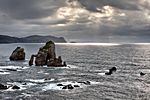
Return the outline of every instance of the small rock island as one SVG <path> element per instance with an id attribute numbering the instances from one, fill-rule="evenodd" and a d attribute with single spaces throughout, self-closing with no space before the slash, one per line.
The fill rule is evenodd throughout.
<path id="1" fill-rule="evenodd" d="M 58 56 L 58 58 L 56 58 L 55 47 L 55 45 L 53 41 L 49 41 L 44 45 L 46 46 L 41 47 L 36 55 L 32 55 L 29 61 L 29 66 L 32 66 L 34 62 L 34 57 L 35 59 L 35 65 L 37 66 L 41 66 L 45 65 L 55 67 L 60 67 L 67 66 L 65 61 L 64 63 L 61 58 L 61 56 Z"/>
<path id="2" fill-rule="evenodd" d="M 10 57 L 8 58 L 12 61 L 25 60 L 25 53 L 24 48 L 18 47 L 12 52 L 12 53 Z"/>

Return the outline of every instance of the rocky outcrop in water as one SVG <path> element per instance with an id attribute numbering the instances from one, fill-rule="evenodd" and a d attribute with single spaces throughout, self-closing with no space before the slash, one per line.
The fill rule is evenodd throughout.
<path id="1" fill-rule="evenodd" d="M 105 75 L 109 75 L 114 74 L 112 73 L 117 71 L 117 68 L 115 67 L 111 67 L 113 68 L 109 69 L 109 72 L 106 72 Z"/>
<path id="2" fill-rule="evenodd" d="M 74 87 L 70 84 L 66 85 L 61 89 L 74 89 Z"/>
<path id="3" fill-rule="evenodd" d="M 25 55 L 24 48 L 18 47 L 12 52 L 12 53 L 10 57 L 8 58 L 12 61 L 25 60 Z"/>
<path id="4" fill-rule="evenodd" d="M 85 86 L 89 86 L 93 84 L 89 81 L 80 81 L 78 82 L 72 82 L 66 83 L 68 82 L 64 83 L 58 83 L 57 86 L 64 90 L 69 90 L 79 88 L 81 88 Z"/>
<path id="5" fill-rule="evenodd" d="M 0 84 L 0 90 L 4 90 L 9 88 L 8 87 L 2 84 Z"/>
<path id="6" fill-rule="evenodd" d="M 144 76 L 145 74 L 146 73 L 140 72 L 140 76 Z"/>
<path id="7" fill-rule="evenodd" d="M 32 55 L 30 59 L 29 64 L 31 67 L 33 65 L 34 59 L 35 57 L 35 65 L 37 66 L 41 66 L 45 65 L 50 66 L 59 67 L 66 66 L 66 62 L 63 62 L 61 58 L 61 57 L 60 55 L 57 59 L 56 57 L 55 50 L 55 45 L 53 41 L 50 41 L 46 43 L 45 46 L 41 47 L 36 55 Z"/>
<path id="8" fill-rule="evenodd" d="M 19 89 L 21 88 L 15 85 L 11 88 L 14 89 Z"/>

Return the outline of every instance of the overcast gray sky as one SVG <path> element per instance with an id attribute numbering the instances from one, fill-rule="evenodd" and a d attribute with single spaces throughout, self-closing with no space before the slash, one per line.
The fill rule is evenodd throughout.
<path id="1" fill-rule="evenodd" d="M 31 35 L 45 35 L 62 36 L 66 38 L 66 39 L 70 41 L 91 42 L 150 42 L 150 0 L 0 0 L 0 34 L 3 35 L 19 36 L 20 37 Z"/>

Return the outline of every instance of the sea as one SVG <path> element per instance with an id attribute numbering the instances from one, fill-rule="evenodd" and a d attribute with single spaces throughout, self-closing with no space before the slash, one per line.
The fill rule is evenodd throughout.
<path id="1" fill-rule="evenodd" d="M 121 44 L 117 43 L 56 43 L 56 55 L 62 57 L 63 61 L 66 61 L 67 65 L 66 67 L 58 67 L 36 66 L 28 66 L 28 62 L 32 54 L 36 54 L 40 48 L 45 44 L 43 43 L 29 43 L 21 44 L 17 43 L 15 44 L 0 44 L 0 83 L 8 86 L 9 88 L 6 90 L 0 90 L 0 100 L 150 100 L 150 43 Z M 9 57 L 14 49 L 19 46 L 24 48 L 26 53 L 26 61 L 9 61 Z M 77 85 L 72 89 L 63 89 L 63 86 L 58 86 L 58 84 L 66 85 L 71 84 L 72 86 Z M 118 70 L 110 75 L 105 75 L 112 67 L 116 67 Z M 13 85 L 19 86 L 21 89 L 12 89 Z M 91 84 L 83 84 L 88 81 Z M 146 74 L 141 76 L 140 73 Z"/>

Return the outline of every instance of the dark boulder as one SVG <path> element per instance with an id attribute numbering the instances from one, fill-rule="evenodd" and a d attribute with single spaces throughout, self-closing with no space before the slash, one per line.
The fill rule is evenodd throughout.
<path id="1" fill-rule="evenodd" d="M 29 66 L 32 66 L 33 65 L 34 57 L 37 57 L 34 55 L 32 55 L 29 61 Z"/>
<path id="2" fill-rule="evenodd" d="M 74 85 L 74 87 L 81 87 L 78 85 Z"/>
<path id="3" fill-rule="evenodd" d="M 11 88 L 14 89 L 19 89 L 21 88 L 15 85 Z"/>
<path id="4" fill-rule="evenodd" d="M 108 71 L 110 72 L 106 72 L 105 75 L 111 75 L 112 73 L 112 71 Z"/>
<path id="5" fill-rule="evenodd" d="M 22 85 L 27 85 L 27 83 L 23 83 Z"/>
<path id="6" fill-rule="evenodd" d="M 146 73 L 140 72 L 140 76 L 144 76 L 145 74 Z"/>
<path id="7" fill-rule="evenodd" d="M 10 57 L 8 58 L 12 61 L 25 60 L 25 55 L 24 48 L 18 47 L 12 52 L 12 53 Z"/>
<path id="8" fill-rule="evenodd" d="M 57 86 L 65 86 L 62 84 L 57 84 Z"/>
<path id="9" fill-rule="evenodd" d="M 74 87 L 70 84 L 66 85 L 61 89 L 74 89 Z"/>
<path id="10" fill-rule="evenodd" d="M 63 66 L 67 67 L 67 65 L 65 61 L 63 62 Z"/>
<path id="11" fill-rule="evenodd" d="M 2 84 L 0 84 L 0 90 L 4 90 L 8 89 L 8 87 Z"/>
<path id="12" fill-rule="evenodd" d="M 117 68 L 115 67 L 111 67 L 113 68 L 109 69 L 109 72 L 106 72 L 105 75 L 109 75 L 114 74 L 112 73 L 117 71 Z"/>
<path id="13" fill-rule="evenodd" d="M 113 68 L 109 69 L 109 71 L 114 72 L 118 71 L 117 70 L 117 68 L 115 67 L 111 67 Z"/>

